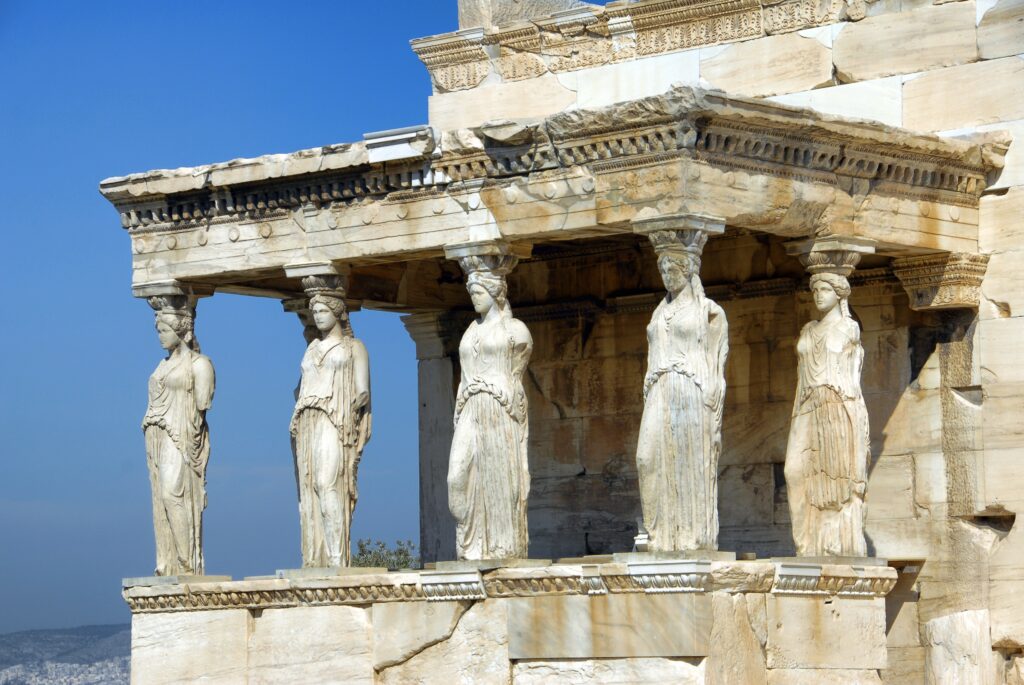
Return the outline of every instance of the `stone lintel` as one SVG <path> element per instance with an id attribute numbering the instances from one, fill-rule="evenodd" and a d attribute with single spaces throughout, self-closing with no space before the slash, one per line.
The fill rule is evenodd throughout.
<path id="1" fill-rule="evenodd" d="M 217 583 L 230 582 L 233 578 L 228 575 L 175 575 L 171 576 L 129 577 L 122 579 L 122 588 L 173 586 L 198 583 Z"/>
<path id="2" fill-rule="evenodd" d="M 301 278 L 311 276 L 326 276 L 332 275 L 348 277 L 350 270 L 349 265 L 341 265 L 331 262 L 310 262 L 308 263 L 296 263 L 284 265 L 285 274 L 290 278 Z"/>
<path id="3" fill-rule="evenodd" d="M 493 256 L 513 256 L 517 258 L 528 258 L 532 252 L 532 244 L 514 244 L 501 240 L 485 240 L 444 246 L 445 258 L 452 260 L 459 260 L 466 257 Z"/>
<path id="4" fill-rule="evenodd" d="M 199 298 L 212 296 L 215 290 L 214 286 L 206 284 L 197 284 L 171 279 L 170 280 L 158 281 L 133 285 L 132 290 L 133 297 L 144 298 L 163 296 L 185 296 L 194 301 Z"/>
<path id="5" fill-rule="evenodd" d="M 979 307 L 981 284 L 987 268 L 988 256 L 964 253 L 941 253 L 893 260 L 892 269 L 908 294 L 911 309 L 920 310 L 956 309 L 960 308 L 975 309 Z"/>
<path id="6" fill-rule="evenodd" d="M 725 230 L 725 219 L 717 217 L 698 214 L 677 214 L 673 215 L 641 216 L 633 219 L 632 226 L 635 233 L 642 235 L 649 235 L 656 232 L 687 230 L 700 231 L 712 235 L 722 235 Z"/>

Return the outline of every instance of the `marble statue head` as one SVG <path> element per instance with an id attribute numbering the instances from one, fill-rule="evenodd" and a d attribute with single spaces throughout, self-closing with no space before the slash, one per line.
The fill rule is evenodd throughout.
<path id="1" fill-rule="evenodd" d="M 851 318 L 848 304 L 848 300 L 851 293 L 851 287 L 847 278 L 840 274 L 825 272 L 820 272 L 810 276 L 810 288 L 813 294 L 816 306 L 820 312 L 827 313 L 835 306 L 839 306 L 844 317 Z M 828 289 L 835 295 L 830 296 Z"/>
<path id="2" fill-rule="evenodd" d="M 183 343 L 189 348 L 198 352 L 199 346 L 194 334 L 195 309 L 185 296 L 158 296 L 149 299 L 149 303 L 155 312 L 155 323 L 162 346 L 169 351 L 174 349 Z"/>
<path id="3" fill-rule="evenodd" d="M 678 294 L 689 284 L 696 292 L 703 294 L 699 279 L 700 259 L 698 255 L 685 250 L 661 250 L 658 257 L 658 267 L 667 291 L 673 294 Z"/>

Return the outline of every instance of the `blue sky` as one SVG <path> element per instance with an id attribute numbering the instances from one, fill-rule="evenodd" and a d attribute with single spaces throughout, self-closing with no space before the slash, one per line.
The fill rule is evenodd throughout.
<path id="1" fill-rule="evenodd" d="M 129 620 L 120 595 L 120 577 L 151 574 L 154 560 L 148 480 L 140 422 L 145 407 L 147 378 L 162 356 L 147 304 L 130 296 L 129 243 L 113 208 L 96 192 L 101 178 L 156 168 L 186 166 L 360 139 L 364 132 L 425 123 L 429 78 L 408 45 L 409 39 L 456 29 L 456 0 L 380 2 L 46 2 L 6 0 L 0 4 L 0 137 L 3 198 L 0 336 L 0 632 Z M 212 439 L 205 546 L 208 573 L 263 574 L 300 564 L 296 499 L 287 427 L 303 344 L 299 322 L 275 301 L 219 295 L 201 302 L 196 334 L 217 368 L 217 394 L 209 417 Z M 361 311 L 353 317 L 354 328 L 370 350 L 376 431 L 361 465 L 354 537 L 418 538 L 415 348 L 395 315 Z"/>

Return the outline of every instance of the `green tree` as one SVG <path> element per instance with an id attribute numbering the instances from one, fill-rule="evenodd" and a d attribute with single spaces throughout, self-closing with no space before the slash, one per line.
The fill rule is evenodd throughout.
<path id="1" fill-rule="evenodd" d="M 357 550 L 352 559 L 352 565 L 358 567 L 385 567 L 391 570 L 410 568 L 420 568 L 420 560 L 417 545 L 410 540 L 402 541 L 396 541 L 394 548 L 390 548 L 383 540 L 359 539 L 357 543 Z"/>

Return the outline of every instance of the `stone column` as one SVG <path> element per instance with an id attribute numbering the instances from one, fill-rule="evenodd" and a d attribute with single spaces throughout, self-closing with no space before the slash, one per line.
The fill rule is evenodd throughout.
<path id="1" fill-rule="evenodd" d="M 402 320 L 415 344 L 418 364 L 419 438 L 420 541 L 421 558 L 424 563 L 455 559 L 455 522 L 449 510 L 446 479 L 452 438 L 456 388 L 458 383 L 458 341 L 472 317 L 459 312 L 431 313 L 407 315 Z"/>
<path id="2" fill-rule="evenodd" d="M 347 270 L 325 263 L 285 266 L 286 275 L 300 278 L 309 301 L 308 309 L 315 331 L 305 331 L 312 336 L 301 363 L 302 375 L 290 428 L 295 458 L 301 529 L 301 545 L 304 567 L 336 567 L 349 565 L 351 520 L 357 499 L 357 472 L 362 453 L 370 437 L 372 420 L 370 400 L 369 361 L 365 346 L 353 334 L 346 304 Z M 301 318 L 302 306 L 293 303 Z"/>
<path id="3" fill-rule="evenodd" d="M 851 315 L 848 302 L 851 292 L 848 278 L 864 253 L 874 253 L 873 242 L 855 238 L 824 238 L 787 243 L 787 253 L 797 256 L 810 274 L 812 297 L 821 317 L 804 325 L 797 344 L 798 380 L 787 448 L 785 471 L 793 535 L 798 556 L 814 557 L 833 556 L 867 557 L 864 501 L 870 450 L 870 436 L 867 410 L 861 387 L 864 352 L 860 339 L 860 326 Z"/>
<path id="4" fill-rule="evenodd" d="M 648 367 L 643 383 L 644 410 L 637 442 L 637 462 L 644 527 L 637 539 L 637 551 L 678 552 L 697 550 L 718 550 L 718 470 L 725 389 L 724 371 L 728 352 L 728 327 L 723 309 L 706 297 L 699 275 L 701 254 L 710 234 L 724 233 L 724 220 L 698 215 L 675 215 L 636 219 L 633 223 L 634 232 L 649 237 L 657 255 L 657 261 L 667 292 L 648 325 Z"/>
<path id="5" fill-rule="evenodd" d="M 152 494 L 157 576 L 202 576 L 204 572 L 203 534 L 203 515 L 206 505 L 206 470 L 210 452 L 209 432 L 204 415 L 212 403 L 215 385 L 214 369 L 208 357 L 201 354 L 194 328 L 197 299 L 213 294 L 212 287 L 196 286 L 175 281 L 139 285 L 132 290 L 137 297 L 145 297 L 155 313 L 157 335 L 168 356 L 159 363 L 149 380 L 147 409 L 142 423 Z"/>
<path id="6" fill-rule="evenodd" d="M 470 323 L 459 345 L 460 381 L 454 407 L 454 425 L 447 477 L 449 507 L 456 523 L 455 549 L 458 559 L 489 560 L 524 558 L 528 555 L 527 505 L 530 483 L 527 453 L 528 416 L 526 395 L 522 381 L 534 344 L 526 325 L 514 318 L 508 301 L 506 277 L 519 260 L 508 244 L 497 240 L 446 247 L 446 256 L 459 262 L 477 318 Z"/>

